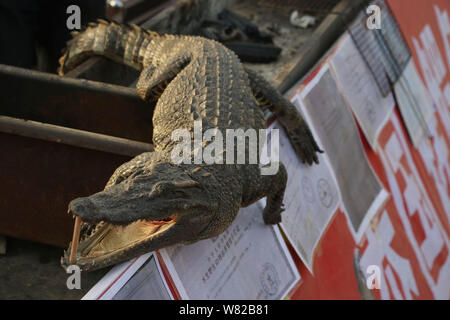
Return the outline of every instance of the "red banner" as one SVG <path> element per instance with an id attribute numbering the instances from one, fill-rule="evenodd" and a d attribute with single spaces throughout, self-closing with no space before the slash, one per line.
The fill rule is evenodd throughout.
<path id="1" fill-rule="evenodd" d="M 338 210 L 323 235 L 315 253 L 313 274 L 308 270 L 292 250 L 301 274 L 302 282 L 290 297 L 294 299 L 360 299 L 361 295 L 357 285 L 366 280 L 358 277 L 354 266 L 355 250 L 359 250 L 360 255 L 359 268 L 368 277 L 367 268 L 373 265 L 378 266 L 380 271 L 379 288 L 370 290 L 375 299 L 448 299 L 450 292 L 449 220 L 450 216 L 450 52 L 450 2 L 446 0 L 425 1 L 421 0 L 389 0 L 388 4 L 412 53 L 413 60 L 432 99 L 434 106 L 434 113 L 428 124 L 431 137 L 424 137 L 416 148 L 412 145 L 397 106 L 378 137 L 378 148 L 374 151 L 360 132 L 365 152 L 374 171 L 390 196 L 379 212 L 373 218 L 362 239 L 358 244 L 349 228 L 348 219 L 343 211 Z M 320 65 L 301 87 L 313 79 Z"/>

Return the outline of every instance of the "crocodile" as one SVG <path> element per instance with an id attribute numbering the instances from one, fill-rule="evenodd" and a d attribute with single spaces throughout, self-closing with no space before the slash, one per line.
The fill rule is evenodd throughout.
<path id="1" fill-rule="evenodd" d="M 259 74 L 243 66 L 237 56 L 219 42 L 196 36 L 160 34 L 132 25 L 121 25 L 103 20 L 98 20 L 73 36 L 60 60 L 59 74 L 64 75 L 94 54 L 131 66 L 141 72 L 136 85 L 137 93 L 146 101 L 156 101 L 153 117 L 153 137 L 154 151 L 141 154 L 117 168 L 102 191 L 86 197 L 76 198 L 69 203 L 68 212 L 79 221 L 79 238 L 75 237 L 61 259 L 63 268 L 75 263 L 85 272 L 109 266 L 161 248 L 177 244 L 188 244 L 219 235 L 232 223 L 241 207 L 245 207 L 266 196 L 266 206 L 262 213 L 265 224 L 275 224 L 281 221 L 282 203 L 287 181 L 287 171 L 281 162 L 275 175 L 262 175 L 259 163 L 225 164 L 217 163 L 173 162 L 171 155 L 178 142 L 171 138 L 175 129 L 186 129 L 193 138 L 196 121 L 201 123 L 202 132 L 215 128 L 223 133 L 228 129 L 266 129 L 263 108 L 267 108 L 276 115 L 286 130 L 297 156 L 307 165 L 318 163 L 317 153 L 321 152 L 302 116 L 293 104 L 286 99 Z M 198 146 L 202 151 L 213 141 L 207 142 Z M 192 159 L 199 150 L 194 148 L 189 155 Z M 247 142 L 245 150 L 248 160 L 250 153 Z M 238 154 L 235 148 L 227 151 Z"/>

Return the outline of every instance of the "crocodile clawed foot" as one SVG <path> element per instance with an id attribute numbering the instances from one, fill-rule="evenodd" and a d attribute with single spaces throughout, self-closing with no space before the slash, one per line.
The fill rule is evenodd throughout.
<path id="1" fill-rule="evenodd" d="M 274 210 L 273 208 L 266 207 L 263 212 L 263 217 L 265 224 L 277 224 L 281 222 L 281 213 L 285 210 L 284 207 L 278 207 L 280 208 Z"/>
<path id="2" fill-rule="evenodd" d="M 314 163 L 318 164 L 319 162 L 317 153 L 323 153 L 324 151 L 319 148 L 312 135 L 308 127 L 302 126 L 292 132 L 287 132 L 293 145 L 295 151 L 299 159 L 305 164 L 311 165 Z"/>

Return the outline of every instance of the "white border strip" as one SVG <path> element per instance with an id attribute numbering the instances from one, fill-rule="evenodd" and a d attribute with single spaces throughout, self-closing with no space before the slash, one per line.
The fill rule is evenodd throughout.
<path id="1" fill-rule="evenodd" d="M 183 300 L 190 300 L 190 298 L 180 278 L 179 277 L 177 272 L 169 256 L 166 249 L 162 249 L 158 251 L 160 255 L 163 260 L 166 267 L 169 275 L 172 279 L 172 282 L 174 286 L 177 290 L 179 294 L 180 299 Z"/>
<path id="2" fill-rule="evenodd" d="M 81 300 L 111 300 L 117 293 L 146 261 L 152 257 L 155 259 L 159 274 L 168 293 L 171 299 L 174 299 L 162 271 L 158 260 L 155 253 L 151 252 L 116 266 L 109 271 L 95 286 L 91 288 L 87 294 Z"/>

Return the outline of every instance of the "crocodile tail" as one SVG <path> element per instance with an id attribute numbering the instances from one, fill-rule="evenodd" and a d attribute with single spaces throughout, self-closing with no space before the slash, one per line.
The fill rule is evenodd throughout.
<path id="1" fill-rule="evenodd" d="M 115 22 L 110 22 L 100 19 L 95 23 L 89 23 L 85 29 L 79 32 L 72 32 L 73 39 L 68 43 L 68 45 L 59 61 L 60 65 L 58 69 L 58 74 L 63 75 L 77 66 L 90 57 L 95 55 L 99 55 L 130 66 L 138 70 L 142 69 L 146 51 L 145 49 L 152 39 L 161 37 L 158 33 L 142 29 L 135 25 L 120 25 Z"/>

